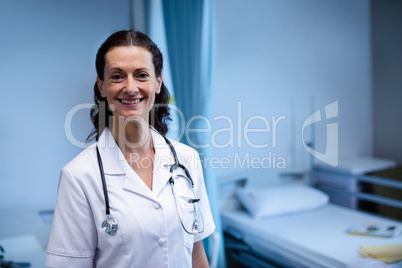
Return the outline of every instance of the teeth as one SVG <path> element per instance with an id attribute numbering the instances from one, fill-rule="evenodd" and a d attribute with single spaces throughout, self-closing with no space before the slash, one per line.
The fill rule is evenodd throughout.
<path id="1" fill-rule="evenodd" d="M 120 101 L 124 104 L 135 104 L 140 102 L 142 100 L 140 99 L 137 99 L 133 100 L 129 101 L 131 100 L 122 100 Z"/>

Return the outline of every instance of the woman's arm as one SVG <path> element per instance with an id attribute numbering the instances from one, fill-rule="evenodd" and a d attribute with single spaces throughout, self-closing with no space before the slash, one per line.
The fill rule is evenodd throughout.
<path id="1" fill-rule="evenodd" d="M 194 244 L 192 255 L 192 267 L 195 268 L 205 268 L 209 267 L 208 261 L 206 256 L 202 241 L 199 241 L 195 243 Z"/>
<path id="2" fill-rule="evenodd" d="M 97 237 L 95 223 L 87 198 L 87 196 L 82 187 L 73 174 L 66 166 L 62 170 L 60 177 L 56 207 L 54 212 L 53 221 L 47 248 L 46 267 L 93 267 L 93 259 L 95 254 L 97 243 Z"/>

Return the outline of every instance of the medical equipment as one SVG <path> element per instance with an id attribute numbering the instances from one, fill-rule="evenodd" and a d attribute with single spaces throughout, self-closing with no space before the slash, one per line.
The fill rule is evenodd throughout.
<path id="1" fill-rule="evenodd" d="M 98 146 L 96 146 L 98 163 L 102 182 L 105 201 L 106 209 L 106 218 L 102 223 L 102 228 L 107 234 L 111 235 L 115 235 L 118 229 L 118 225 L 117 220 L 110 215 L 110 211 L 109 202 L 106 183 L 103 167 L 103 165 L 99 151 Z"/>
<path id="2" fill-rule="evenodd" d="M 194 183 L 192 178 L 189 172 L 185 166 L 180 163 L 175 149 L 171 142 L 164 136 L 165 141 L 169 146 L 174 158 L 175 163 L 171 166 L 170 171 L 172 175 L 169 180 L 172 189 L 172 193 L 174 197 L 176 209 L 180 220 L 181 225 L 187 234 L 196 235 L 204 231 L 204 219 L 202 211 L 200 204 L 200 200 L 197 196 L 197 193 L 194 187 Z M 193 205 L 193 215 L 192 230 L 188 232 L 188 230 L 184 224 L 182 219 L 180 202 L 177 201 L 177 197 L 175 191 L 173 175 L 173 171 L 177 168 L 181 168 L 184 172 L 186 176 L 181 176 L 187 180 L 191 187 L 193 191 L 194 195 L 194 199 L 188 199 L 187 202 Z M 118 228 L 118 224 L 117 220 L 110 215 L 110 211 L 108 194 L 105 176 L 104 174 L 103 165 L 99 151 L 98 146 L 96 146 L 98 163 L 100 171 L 104 195 L 106 211 L 106 219 L 102 223 L 102 229 L 108 234 L 114 236 L 117 232 Z M 197 206 L 200 213 L 202 224 L 202 228 L 199 228 L 199 224 L 197 220 Z"/>

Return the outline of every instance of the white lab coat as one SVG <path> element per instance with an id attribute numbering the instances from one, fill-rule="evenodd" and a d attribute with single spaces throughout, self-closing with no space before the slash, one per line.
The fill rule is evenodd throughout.
<path id="1" fill-rule="evenodd" d="M 195 150 L 181 143 L 173 142 L 181 163 L 186 166 L 193 178 L 203 212 L 205 231 L 195 236 L 186 233 L 181 226 L 169 181 L 171 174 L 169 170 L 174 161 L 171 151 L 161 135 L 154 130 L 151 131 L 155 150 L 152 192 L 128 164 L 116 143 L 110 131 L 106 128 L 97 142 L 103 163 L 109 198 L 111 214 L 118 221 L 119 227 L 116 236 L 107 235 L 100 226 L 105 219 L 105 202 L 96 153 L 95 144 L 91 145 L 63 168 L 60 177 L 57 200 L 47 252 L 46 266 L 51 267 L 175 267 L 191 267 L 193 244 L 210 235 L 215 229 L 205 188 L 200 160 Z M 187 198 L 194 198 L 193 192 L 188 182 L 179 174 L 185 174 L 179 170 L 174 172 L 176 194 L 182 207 L 182 219 L 188 230 L 192 230 L 193 214 L 193 206 L 183 201 Z M 202 228 L 202 222 L 199 216 L 198 221 Z"/>

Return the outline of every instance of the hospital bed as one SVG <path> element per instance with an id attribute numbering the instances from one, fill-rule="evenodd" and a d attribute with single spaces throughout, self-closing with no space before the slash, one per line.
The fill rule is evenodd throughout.
<path id="1" fill-rule="evenodd" d="M 267 174 L 261 173 L 250 179 L 250 172 L 227 176 L 219 178 L 220 205 L 228 262 L 234 261 L 242 267 L 385 267 L 389 268 L 402 267 L 402 262 L 387 264 L 379 260 L 361 257 L 358 251 L 362 245 L 387 245 L 402 244 L 402 233 L 392 238 L 383 238 L 351 235 L 346 232 L 352 226 L 362 223 L 402 227 L 401 222 L 380 217 L 329 203 L 321 205 L 315 208 L 276 216 L 272 215 L 267 217 L 255 218 L 240 204 L 236 191 L 242 188 L 262 189 L 265 187 L 274 189 L 281 184 L 303 184 L 306 182 L 281 181 L 278 174 Z M 273 182 L 263 185 L 256 183 L 256 181 Z"/>
<path id="2" fill-rule="evenodd" d="M 37 206 L 21 208 L 0 210 L 0 246 L 4 249 L 4 253 L 0 253 L 3 257 L 4 262 L 11 262 L 15 264 L 5 267 L 20 267 L 41 268 L 45 267 L 46 249 L 50 232 L 53 215 L 53 210 L 51 206 Z"/>

